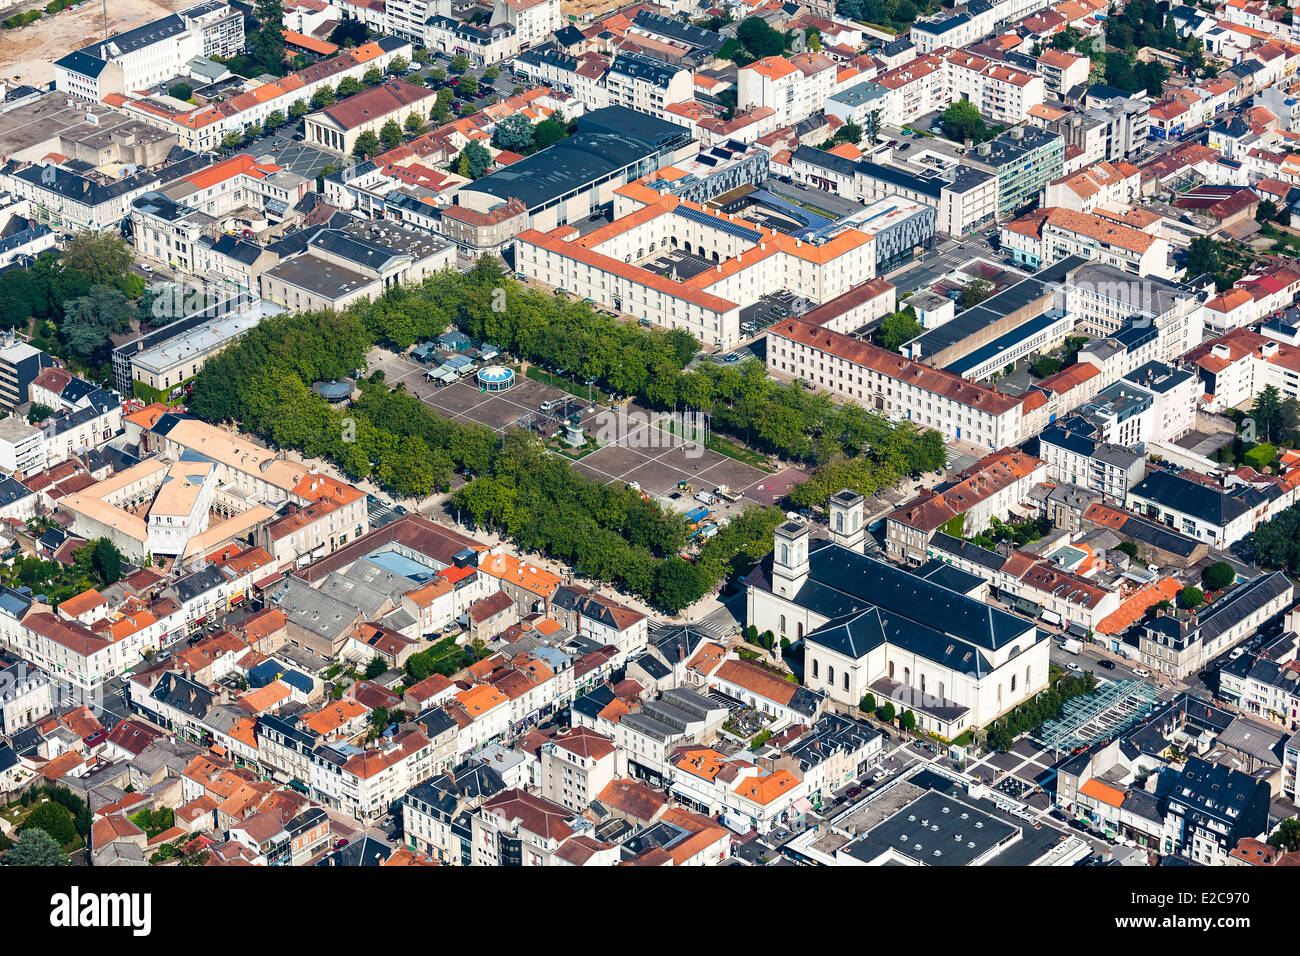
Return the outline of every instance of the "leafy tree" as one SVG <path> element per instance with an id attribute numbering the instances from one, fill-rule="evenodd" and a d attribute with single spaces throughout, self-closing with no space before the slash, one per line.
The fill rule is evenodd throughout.
<path id="1" fill-rule="evenodd" d="M 1269 845 L 1285 852 L 1294 852 L 1300 850 L 1300 820 L 1294 817 L 1283 819 L 1275 831 L 1268 838 Z"/>
<path id="2" fill-rule="evenodd" d="M 291 118 L 299 118 L 306 115 L 311 109 L 310 105 L 305 101 L 301 99 L 297 99 L 290 105 L 289 114 Z"/>
<path id="3" fill-rule="evenodd" d="M 881 347 L 896 352 L 907 342 L 921 334 L 923 330 L 921 325 L 916 319 L 914 309 L 909 306 L 883 318 L 877 334 L 877 339 Z"/>
<path id="4" fill-rule="evenodd" d="M 283 111 L 275 110 L 267 116 L 263 124 L 264 129 L 268 132 L 279 128 L 283 126 L 287 123 L 287 119 Z"/>
<path id="5" fill-rule="evenodd" d="M 1061 364 L 1059 360 L 1050 356 L 1042 356 L 1031 365 L 1031 369 L 1035 375 L 1044 378 L 1061 370 Z"/>
<path id="6" fill-rule="evenodd" d="M 459 86 L 460 91 L 467 96 L 477 94 L 479 89 L 479 82 L 476 76 L 472 74 L 465 74 L 461 79 Z"/>
<path id="7" fill-rule="evenodd" d="M 984 301 L 992 294 L 993 288 L 992 283 L 988 280 L 980 277 L 976 277 L 969 280 L 963 289 L 960 302 L 963 309 L 970 309 Z"/>
<path id="8" fill-rule="evenodd" d="M 360 159 L 368 158 L 380 152 L 383 148 L 379 138 L 373 131 L 368 130 L 358 136 L 353 151 L 353 155 Z"/>
<path id="9" fill-rule="evenodd" d="M 27 420 L 29 424 L 35 425 L 48 419 L 54 414 L 54 409 L 42 403 L 33 403 L 30 407 L 27 416 Z"/>
<path id="10" fill-rule="evenodd" d="M 1194 609 L 1204 603 L 1204 594 L 1201 589 L 1194 586 L 1187 586 L 1178 591 L 1178 602 L 1181 607 L 1189 609 Z"/>
<path id="11" fill-rule="evenodd" d="M 446 81 L 447 77 L 447 71 L 440 66 L 434 66 L 428 72 L 426 82 L 433 84 L 440 84 Z"/>
<path id="12" fill-rule="evenodd" d="M 121 237 L 110 232 L 99 233 L 82 232 L 76 234 L 65 247 L 59 260 L 63 272 L 75 277 L 76 291 L 69 293 L 67 289 L 59 290 L 66 295 L 80 295 L 88 291 L 91 286 L 102 285 L 122 289 L 122 279 L 128 275 L 134 257 L 129 246 Z"/>
<path id="13" fill-rule="evenodd" d="M 113 584 L 121 577 L 122 556 L 117 548 L 109 538 L 99 538 L 94 543 L 91 558 L 91 566 L 101 585 L 106 586 Z"/>
<path id="14" fill-rule="evenodd" d="M 896 712 L 894 705 L 891 701 L 887 701 L 883 707 L 880 716 L 883 721 L 887 723 L 891 723 L 895 720 Z"/>
<path id="15" fill-rule="evenodd" d="M 570 135 L 565 125 L 553 118 L 548 118 L 537 124 L 534 130 L 534 148 L 539 151 Z"/>
<path id="16" fill-rule="evenodd" d="M 523 114 L 513 114 L 504 118 L 497 126 L 494 132 L 494 141 L 498 148 L 525 154 L 532 149 L 534 142 L 534 128 Z"/>
<path id="17" fill-rule="evenodd" d="M 312 96 L 310 102 L 312 109 L 320 109 L 332 105 L 337 101 L 337 96 L 334 89 L 327 85 L 318 89 Z"/>
<path id="18" fill-rule="evenodd" d="M 866 713 L 871 713 L 875 711 L 877 706 L 874 694 L 868 693 L 862 697 L 860 704 L 860 710 Z"/>
<path id="19" fill-rule="evenodd" d="M 369 31 L 365 24 L 357 20 L 345 19 L 330 33 L 329 42 L 341 47 L 355 47 L 367 41 Z"/>
<path id="20" fill-rule="evenodd" d="M 1246 441 L 1262 441 L 1270 444 L 1282 439 L 1285 427 L 1280 390 L 1274 385 L 1267 385 L 1257 396 L 1251 408 L 1249 419 L 1253 424 L 1253 435 L 1248 432 L 1244 435 Z"/>
<path id="21" fill-rule="evenodd" d="M 189 101 L 193 95 L 193 88 L 188 84 L 181 81 L 170 86 L 168 90 L 168 95 L 173 98 L 183 101 Z"/>
<path id="22" fill-rule="evenodd" d="M 916 719 L 912 710 L 907 709 L 900 715 L 899 722 L 902 729 L 909 732 L 914 730 L 916 726 Z"/>
<path id="23" fill-rule="evenodd" d="M 842 126 L 836 133 L 832 139 L 837 143 L 848 143 L 856 146 L 861 142 L 863 134 L 863 129 L 857 124 L 851 121 Z"/>
<path id="24" fill-rule="evenodd" d="M 393 58 L 390 62 L 388 68 L 389 75 L 399 76 L 404 75 L 410 68 L 410 64 L 407 59 L 399 55 Z"/>
<path id="25" fill-rule="evenodd" d="M 1186 262 L 1186 276 L 1190 279 L 1203 274 L 1213 274 L 1219 272 L 1221 265 L 1219 245 L 1215 240 L 1207 236 L 1201 236 L 1193 239 L 1190 245 Z"/>
<path id="26" fill-rule="evenodd" d="M 259 27 L 248 40 L 247 44 L 250 55 L 263 72 L 282 75 L 284 71 L 285 55 L 284 25 L 283 20 L 284 12 L 281 0 L 255 0 L 253 10 L 254 18 L 258 21 Z"/>
<path id="27" fill-rule="evenodd" d="M 1117 545 L 1115 550 L 1125 554 L 1132 560 L 1137 560 L 1139 555 L 1139 550 L 1136 544 L 1132 541 L 1122 541 Z"/>
<path id="28" fill-rule="evenodd" d="M 64 320 L 60 328 L 60 335 L 68 354 L 82 361 L 87 361 L 110 345 L 110 334 L 128 331 L 135 312 L 134 305 L 117 289 L 96 284 L 88 293 L 65 304 Z"/>
<path id="29" fill-rule="evenodd" d="M 388 670 L 388 664 L 381 656 L 375 655 L 368 664 L 365 673 L 366 680 L 374 680 Z"/>
<path id="30" fill-rule="evenodd" d="M 417 136 L 425 131 L 425 124 L 419 113 L 412 113 L 407 118 L 404 124 L 404 128 L 407 133 L 413 136 Z"/>
<path id="31" fill-rule="evenodd" d="M 472 179 L 476 179 L 484 175 L 490 166 L 492 161 L 490 153 L 482 144 L 476 141 L 470 141 L 459 156 L 457 171 L 462 175 Z"/>
<path id="32" fill-rule="evenodd" d="M 940 118 L 940 124 L 946 137 L 957 142 L 963 142 L 968 139 L 977 144 L 988 138 L 988 129 L 985 121 L 974 104 L 967 100 L 961 99 L 955 101 L 945 109 Z"/>
<path id="33" fill-rule="evenodd" d="M 336 95 L 341 98 L 354 95 L 363 91 L 365 87 L 362 82 L 353 77 L 349 76 L 339 81 L 336 90 Z"/>
<path id="34" fill-rule="evenodd" d="M 1221 591 L 1232 585 L 1236 579 L 1236 572 L 1228 562 L 1219 561 L 1206 568 L 1202 575 L 1202 583 L 1205 589 L 1211 591 Z"/>
<path id="35" fill-rule="evenodd" d="M 451 73 L 459 75 L 464 73 L 469 69 L 470 63 L 468 58 L 465 54 L 457 53 L 453 57 L 449 64 L 449 69 Z"/>
<path id="36" fill-rule="evenodd" d="M 13 846 L 4 854 L 3 863 L 8 866 L 66 866 L 71 863 L 57 840 L 44 830 L 32 827 L 21 830 Z"/>
<path id="37" fill-rule="evenodd" d="M 391 149 L 402 144 L 404 140 L 402 129 L 394 119 L 390 119 L 381 127 L 379 138 L 385 149 Z"/>
<path id="38" fill-rule="evenodd" d="M 77 839 L 74 817 L 65 807 L 51 800 L 41 804 L 27 816 L 23 823 L 24 829 L 29 827 L 42 830 L 62 846 L 66 846 Z"/>
<path id="39" fill-rule="evenodd" d="M 785 46 L 785 38 L 780 32 L 774 29 L 762 18 L 753 16 L 742 21 L 736 30 L 736 37 L 751 61 L 782 54 Z"/>
<path id="40" fill-rule="evenodd" d="M 494 81 L 499 77 L 500 73 L 499 68 L 495 65 L 490 65 L 483 71 L 483 77 L 487 80 Z"/>

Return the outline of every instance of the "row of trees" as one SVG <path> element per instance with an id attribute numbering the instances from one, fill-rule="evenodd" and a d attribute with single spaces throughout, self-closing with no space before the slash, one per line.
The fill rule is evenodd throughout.
<path id="1" fill-rule="evenodd" d="M 551 364 L 583 379 L 604 383 L 613 392 L 635 396 L 656 408 L 696 410 L 710 415 L 713 429 L 729 433 L 761 451 L 791 459 L 821 464 L 866 451 L 870 440 L 897 431 L 914 441 L 922 440 L 907 425 L 894 426 L 854 405 L 835 406 L 826 395 L 772 381 L 761 361 L 722 365 L 707 362 L 685 371 L 700 344 L 684 330 L 663 331 L 639 328 L 594 311 L 589 303 L 575 302 L 518 284 L 491 261 L 483 259 L 464 278 L 460 324 L 467 333 L 534 362 Z"/>

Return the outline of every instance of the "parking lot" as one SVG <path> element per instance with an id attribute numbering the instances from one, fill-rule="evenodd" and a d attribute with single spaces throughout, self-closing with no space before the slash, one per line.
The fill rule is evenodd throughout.
<path id="1" fill-rule="evenodd" d="M 665 427 L 667 416 L 632 406 L 617 410 L 591 405 L 578 398 L 574 405 L 584 432 L 607 444 L 572 463 L 576 470 L 600 483 L 635 482 L 650 495 L 667 499 L 671 507 L 679 501 L 684 511 L 692 501 L 690 495 L 671 499 L 680 481 L 689 481 L 698 492 L 726 484 L 738 493 L 770 476 L 760 469 L 672 435 Z M 454 420 L 477 422 L 501 433 L 535 415 L 542 403 L 574 398 L 559 388 L 519 375 L 513 388 L 501 393 L 481 393 L 471 377 L 451 385 L 436 386 L 423 378 L 427 367 L 405 358 L 390 355 L 381 360 L 372 359 L 370 368 L 383 370 L 388 385 L 404 384 L 407 392 L 423 400 L 438 413 Z M 560 422 L 554 421 L 554 431 L 560 431 Z"/>

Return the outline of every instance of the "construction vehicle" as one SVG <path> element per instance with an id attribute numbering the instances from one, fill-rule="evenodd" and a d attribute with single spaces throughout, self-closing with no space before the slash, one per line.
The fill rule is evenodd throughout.
<path id="1" fill-rule="evenodd" d="M 683 479 L 678 482 L 677 487 L 678 491 L 689 494 L 693 494 L 693 485 L 687 480 Z"/>

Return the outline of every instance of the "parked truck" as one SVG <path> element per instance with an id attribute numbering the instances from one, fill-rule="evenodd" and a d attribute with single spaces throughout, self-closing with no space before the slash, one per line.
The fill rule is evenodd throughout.
<path id="1" fill-rule="evenodd" d="M 1082 650 L 1082 644 L 1078 639 L 1069 638 L 1062 641 L 1060 645 L 1062 649 L 1071 654 L 1078 655 Z"/>
<path id="2" fill-rule="evenodd" d="M 703 506 L 699 506 L 686 513 L 686 520 L 692 525 L 697 524 L 707 518 L 709 514 L 708 508 Z"/>

